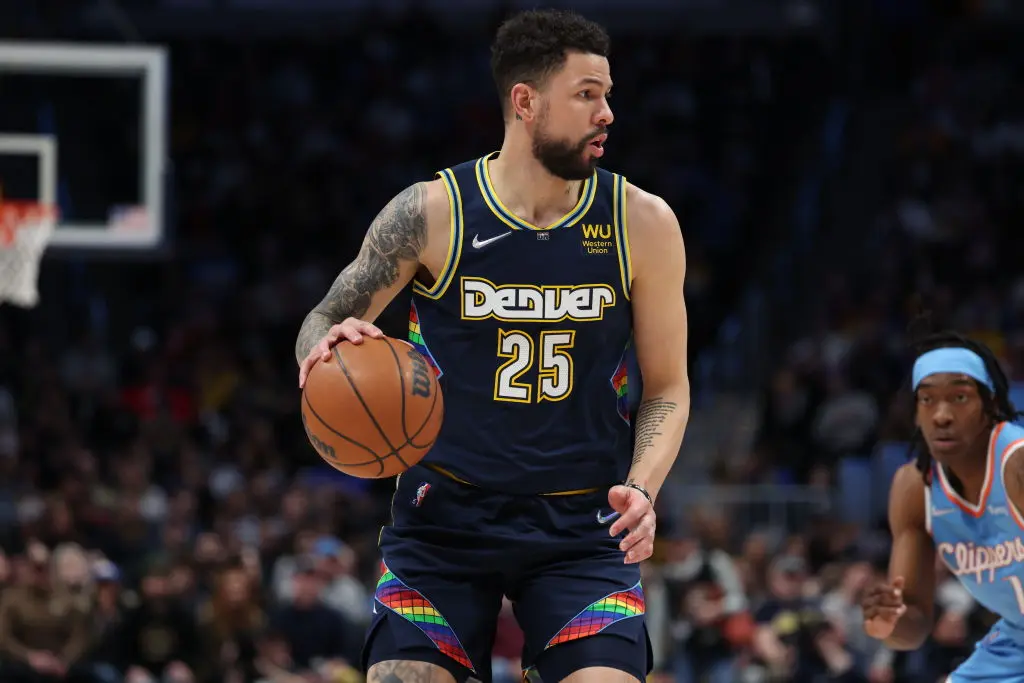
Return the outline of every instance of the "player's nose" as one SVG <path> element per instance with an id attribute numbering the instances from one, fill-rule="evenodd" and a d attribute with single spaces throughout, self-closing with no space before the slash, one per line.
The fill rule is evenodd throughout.
<path id="1" fill-rule="evenodd" d="M 607 99 L 603 99 L 601 107 L 597 113 L 594 123 L 598 126 L 605 127 L 609 126 L 614 120 L 614 115 Z"/>
<path id="2" fill-rule="evenodd" d="M 951 425 L 953 421 L 953 412 L 947 404 L 940 403 L 936 408 L 932 416 L 933 423 L 938 427 L 947 427 Z"/>

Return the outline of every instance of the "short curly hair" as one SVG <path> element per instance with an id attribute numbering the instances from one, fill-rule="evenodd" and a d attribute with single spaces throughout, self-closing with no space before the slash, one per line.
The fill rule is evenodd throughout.
<path id="1" fill-rule="evenodd" d="M 510 109 L 509 92 L 516 83 L 526 83 L 538 88 L 549 77 L 564 65 L 569 53 L 576 52 L 607 57 L 610 50 L 610 38 L 603 27 L 571 11 L 559 10 L 532 10 L 520 13 L 506 20 L 499 28 L 491 49 L 491 70 L 501 101 L 503 114 L 507 115 Z"/>

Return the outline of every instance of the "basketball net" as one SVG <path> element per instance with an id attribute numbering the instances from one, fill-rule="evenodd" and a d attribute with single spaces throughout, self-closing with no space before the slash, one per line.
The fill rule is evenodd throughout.
<path id="1" fill-rule="evenodd" d="M 39 300 L 37 284 L 41 258 L 58 217 L 55 207 L 34 202 L 18 201 L 5 201 L 0 187 L 0 303 L 7 302 L 25 308 L 35 307 Z"/>

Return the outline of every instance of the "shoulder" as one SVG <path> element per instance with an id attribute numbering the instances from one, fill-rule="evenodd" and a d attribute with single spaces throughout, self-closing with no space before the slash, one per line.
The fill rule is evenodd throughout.
<path id="1" fill-rule="evenodd" d="M 685 249 L 679 221 L 669 204 L 661 197 L 627 182 L 625 186 L 626 216 L 630 253 L 635 265 L 635 274 L 642 273 L 645 269 L 665 267 L 677 270 L 685 268 Z"/>
<path id="2" fill-rule="evenodd" d="M 889 515 L 893 533 L 903 529 L 919 527 L 926 530 L 926 486 L 923 475 L 916 467 L 914 463 L 906 463 L 900 467 L 894 475 L 890 492 Z"/>
<path id="3" fill-rule="evenodd" d="M 429 224 L 439 222 L 446 226 L 449 222 L 450 208 L 449 192 L 444 181 L 439 177 L 433 179 L 420 182 L 406 189 L 419 188 L 415 190 L 421 194 L 420 202 Z"/>
<path id="4" fill-rule="evenodd" d="M 681 240 L 680 225 L 674 212 L 667 202 L 660 196 L 646 191 L 631 183 L 625 181 L 625 191 L 627 215 L 631 236 L 645 240 L 654 240 L 660 237 L 677 237 Z"/>
<path id="5" fill-rule="evenodd" d="M 998 455 L 1004 456 L 1016 451 L 1024 445 L 1024 427 L 1012 422 L 1004 422 L 1001 427 L 999 437 L 1003 451 Z"/>
<path id="6" fill-rule="evenodd" d="M 413 183 L 398 192 L 378 214 L 371 226 L 371 235 L 387 248 L 396 243 L 415 243 L 418 252 L 440 242 L 446 246 L 451 214 L 448 193 L 440 178 Z"/>
<path id="7" fill-rule="evenodd" d="M 1012 423 L 1004 423 L 999 436 L 999 450 L 993 455 L 996 459 L 995 466 L 1001 470 L 1004 487 L 1008 496 L 1019 510 L 1024 504 L 1024 457 L 1020 457 L 1019 453 L 1024 452 L 1024 428 Z"/>

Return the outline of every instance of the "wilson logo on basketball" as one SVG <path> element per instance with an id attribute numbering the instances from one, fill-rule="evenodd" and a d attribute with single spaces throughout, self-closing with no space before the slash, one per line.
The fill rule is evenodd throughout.
<path id="1" fill-rule="evenodd" d="M 579 321 L 593 321 L 603 319 L 604 308 L 615 305 L 615 290 L 607 285 L 548 286 L 508 285 L 497 286 L 486 280 L 466 277 L 462 279 L 462 318 L 469 320 L 484 320 L 490 318 L 511 322 L 554 322 L 569 319 Z"/>
<path id="2" fill-rule="evenodd" d="M 412 364 L 412 387 L 411 391 L 412 395 L 423 398 L 431 398 L 432 373 L 424 357 L 417 350 L 409 350 L 407 354 Z"/>
<path id="3" fill-rule="evenodd" d="M 305 432 L 312 445 L 320 453 L 321 457 L 334 461 L 337 460 L 334 448 L 320 439 L 309 429 L 305 412 L 302 412 L 302 421 Z"/>

